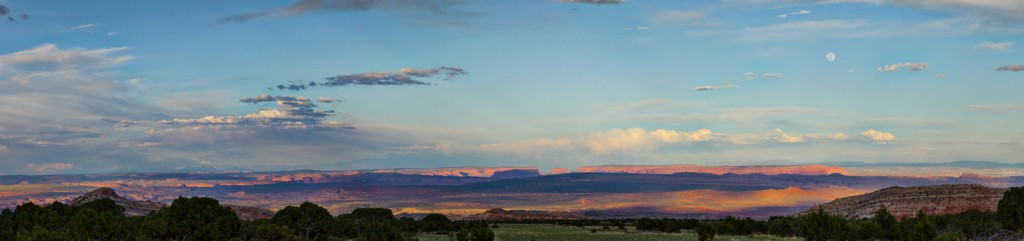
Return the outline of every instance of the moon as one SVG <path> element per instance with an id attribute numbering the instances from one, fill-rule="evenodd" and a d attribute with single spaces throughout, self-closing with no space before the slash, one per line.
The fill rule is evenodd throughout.
<path id="1" fill-rule="evenodd" d="M 828 62 L 834 62 L 836 59 L 836 54 L 832 52 L 828 52 L 825 57 Z"/>

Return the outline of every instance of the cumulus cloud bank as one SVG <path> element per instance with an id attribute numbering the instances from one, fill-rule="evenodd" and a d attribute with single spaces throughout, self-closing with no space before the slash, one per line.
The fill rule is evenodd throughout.
<path id="1" fill-rule="evenodd" d="M 869 129 L 869 130 L 859 133 L 863 136 L 870 138 L 871 140 L 878 141 L 890 141 L 895 140 L 895 138 L 894 134 L 890 132 L 878 131 L 873 129 Z"/>

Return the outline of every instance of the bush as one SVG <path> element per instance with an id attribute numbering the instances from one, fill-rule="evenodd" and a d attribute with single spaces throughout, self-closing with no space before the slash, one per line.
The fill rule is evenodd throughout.
<path id="1" fill-rule="evenodd" d="M 700 222 L 695 230 L 698 235 L 698 239 L 701 241 L 708 241 L 713 240 L 717 232 L 717 231 L 713 223 L 707 222 Z"/>
<path id="2" fill-rule="evenodd" d="M 1013 187 L 1004 193 L 1004 195 L 997 205 L 997 217 L 1005 229 L 1016 231 L 1021 231 L 1024 226 L 1024 187 Z"/>

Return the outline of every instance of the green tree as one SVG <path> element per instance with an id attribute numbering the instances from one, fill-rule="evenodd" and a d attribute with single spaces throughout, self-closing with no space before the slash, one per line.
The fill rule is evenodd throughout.
<path id="1" fill-rule="evenodd" d="M 447 217 L 441 214 L 435 214 L 427 214 L 422 220 L 421 218 L 419 225 L 424 232 L 447 232 L 452 230 L 454 226 L 451 220 Z"/>
<path id="2" fill-rule="evenodd" d="M 145 216 L 135 217 L 128 217 L 129 223 L 133 224 L 135 228 L 135 236 L 143 240 L 152 239 L 161 239 L 169 236 L 168 233 L 168 228 L 167 221 L 163 218 L 159 216 L 157 212 L 153 212 Z"/>
<path id="3" fill-rule="evenodd" d="M 389 209 L 385 208 L 357 208 L 350 213 L 357 219 L 371 218 L 390 219 L 394 218 L 393 212 Z"/>
<path id="4" fill-rule="evenodd" d="M 59 230 L 64 224 L 58 214 L 52 210 L 43 208 L 31 202 L 28 202 L 16 207 L 14 214 L 15 231 L 18 232 L 27 231 L 31 231 L 37 226 L 50 230 Z"/>
<path id="5" fill-rule="evenodd" d="M 846 219 L 842 216 L 831 214 L 826 211 L 821 207 L 819 207 L 814 209 L 809 213 L 804 216 L 803 234 L 806 240 L 813 241 L 836 240 L 844 240 L 848 232 L 848 227 Z"/>
<path id="6" fill-rule="evenodd" d="M 133 236 L 130 225 L 127 219 L 123 215 L 114 213 L 110 211 L 101 212 L 91 209 L 80 209 L 70 219 L 68 223 L 68 228 L 71 235 L 77 238 L 91 240 L 124 240 Z"/>
<path id="7" fill-rule="evenodd" d="M 243 221 L 242 223 L 241 240 L 246 241 L 299 241 L 300 239 L 293 230 L 287 227 L 276 225 L 265 219 L 250 221 Z"/>
<path id="8" fill-rule="evenodd" d="M 898 235 L 900 240 L 913 241 L 932 241 L 938 236 L 936 226 L 927 215 L 920 211 L 919 211 L 915 218 L 905 218 L 899 222 Z"/>
<path id="9" fill-rule="evenodd" d="M 159 214 L 167 224 L 167 235 L 176 240 L 226 240 L 237 235 L 240 226 L 240 221 L 234 212 L 229 208 L 221 206 L 217 200 L 206 197 L 195 197 L 189 198 L 179 197 L 169 206 L 160 209 Z"/>
<path id="10" fill-rule="evenodd" d="M 713 223 L 706 221 L 699 223 L 695 231 L 698 235 L 698 239 L 701 241 L 708 241 L 713 240 L 717 232 Z"/>
<path id="11" fill-rule="evenodd" d="M 492 230 L 491 230 L 485 225 L 480 225 L 482 226 L 477 226 L 473 228 L 471 241 L 493 241 L 495 236 Z"/>
<path id="12" fill-rule="evenodd" d="M 1023 231 L 1024 225 L 1024 187 L 1012 187 L 1004 193 L 1002 199 L 998 202 L 997 209 L 997 216 L 1004 228 L 1015 231 Z"/>
<path id="13" fill-rule="evenodd" d="M 895 217 L 890 213 L 885 205 L 883 205 L 875 211 L 873 216 L 870 220 L 874 223 L 877 224 L 878 228 L 877 233 L 872 237 L 884 240 L 891 240 L 896 238 L 896 229 L 897 221 Z"/>
<path id="14" fill-rule="evenodd" d="M 391 220 L 385 220 L 377 218 L 366 219 L 365 231 L 361 233 L 359 240 L 364 241 L 404 241 L 406 239 L 396 225 L 391 224 Z"/>
<path id="15" fill-rule="evenodd" d="M 91 209 L 100 212 L 110 212 L 119 215 L 123 215 L 125 208 L 122 206 L 118 205 L 112 200 L 108 198 L 104 198 L 84 203 L 78 206 L 81 208 Z"/>
<path id="16" fill-rule="evenodd" d="M 4 208 L 0 214 L 0 240 L 14 240 L 15 236 L 16 227 L 14 219 L 14 213 L 9 209 Z"/>
<path id="17" fill-rule="evenodd" d="M 288 227 L 294 229 L 297 235 L 304 241 L 310 241 L 322 236 L 328 236 L 333 222 L 333 216 L 324 208 L 310 202 L 304 202 L 299 207 L 289 206 L 277 212 L 272 219 L 272 223 Z"/>
<path id="18" fill-rule="evenodd" d="M 65 233 L 57 231 L 52 231 L 47 229 L 40 226 L 34 226 L 33 228 L 20 231 L 17 234 L 15 241 L 71 241 L 74 240 Z"/>
<path id="19" fill-rule="evenodd" d="M 460 229 L 456 234 L 456 240 L 459 241 L 470 241 L 470 233 L 468 230 L 464 229 Z"/>

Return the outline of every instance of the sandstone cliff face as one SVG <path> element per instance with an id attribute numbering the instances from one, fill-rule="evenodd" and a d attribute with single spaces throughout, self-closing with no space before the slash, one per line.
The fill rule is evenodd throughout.
<path id="1" fill-rule="evenodd" d="M 434 176 L 444 176 L 467 177 L 491 177 L 497 172 L 503 172 L 517 170 L 522 170 L 540 173 L 537 167 L 453 167 L 451 168 L 421 168 L 399 169 L 394 169 L 374 170 L 373 173 L 387 173 L 412 174 Z"/>
<path id="2" fill-rule="evenodd" d="M 980 185 L 970 184 L 954 184 L 950 185 L 944 185 L 909 187 L 892 187 L 861 195 L 842 198 L 821 205 L 826 211 L 843 215 L 849 218 L 870 218 L 875 211 L 883 205 L 895 216 L 899 218 L 914 216 L 919 209 L 927 214 L 948 214 L 957 213 L 973 209 L 984 211 L 995 211 L 998 203 L 1007 189 L 1001 188 L 991 188 Z"/>
<path id="3" fill-rule="evenodd" d="M 108 198 L 113 200 L 116 204 L 125 207 L 125 215 L 132 216 L 141 216 L 156 211 L 165 206 L 165 204 L 149 201 L 139 201 L 133 200 L 120 196 L 112 188 L 100 188 L 75 198 L 66 205 L 77 206 L 92 201 Z M 235 212 L 238 217 L 245 220 L 266 219 L 273 217 L 274 212 L 266 209 L 226 204 L 222 205 L 229 208 Z"/>
<path id="4" fill-rule="evenodd" d="M 643 174 L 668 174 L 688 172 L 695 173 L 706 173 L 720 175 L 728 173 L 741 174 L 765 174 L 769 175 L 786 174 L 817 175 L 821 175 L 840 174 L 847 175 L 847 171 L 841 167 L 836 166 L 814 165 L 772 166 L 711 166 L 689 165 L 604 165 L 602 166 L 582 166 L 578 168 L 576 172 L 628 173 Z"/>
<path id="5" fill-rule="evenodd" d="M 67 203 L 67 205 L 76 206 L 92 201 L 108 198 L 114 201 L 118 205 L 125 207 L 125 214 L 129 216 L 140 216 L 148 214 L 150 212 L 159 210 L 164 204 L 148 201 L 140 201 L 130 200 L 116 194 L 114 190 L 110 188 L 100 188 L 78 197 Z"/>

